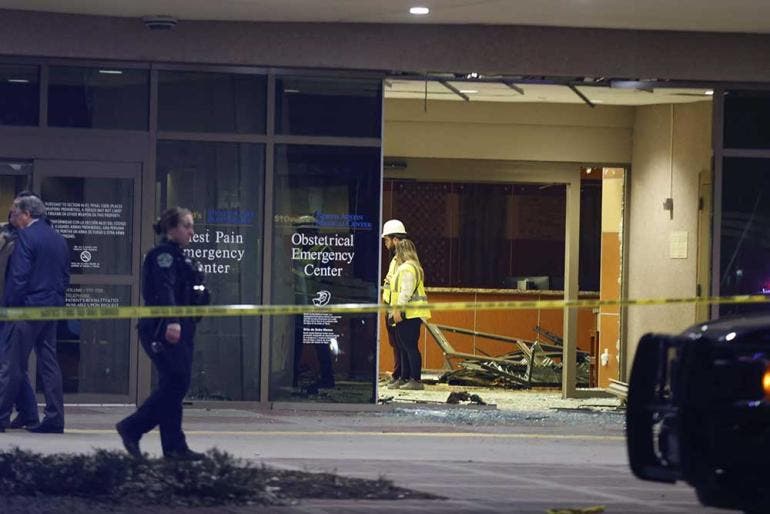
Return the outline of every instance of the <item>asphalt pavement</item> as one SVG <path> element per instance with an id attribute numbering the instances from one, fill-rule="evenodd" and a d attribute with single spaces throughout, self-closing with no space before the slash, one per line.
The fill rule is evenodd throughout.
<path id="1" fill-rule="evenodd" d="M 373 411 L 332 412 L 303 410 L 254 411 L 227 409 L 186 409 L 184 425 L 190 446 L 200 451 L 215 447 L 239 457 L 270 466 L 309 471 L 332 471 L 342 475 L 365 478 L 387 477 L 397 485 L 444 496 L 443 500 L 354 501 L 342 500 L 304 500 L 293 506 L 263 508 L 242 506 L 213 509 L 187 509 L 183 512 L 228 512 L 242 514 L 256 512 L 309 513 L 416 512 L 474 512 L 544 513 L 549 509 L 583 509 L 602 506 L 607 513 L 646 513 L 727 512 L 701 508 L 692 489 L 684 484 L 669 485 L 636 480 L 628 470 L 624 436 L 623 411 L 583 409 L 520 411 L 432 405 L 389 405 Z M 55 435 L 9 431 L 0 435 L 0 448 L 18 447 L 45 453 L 90 452 L 97 448 L 120 449 L 122 445 L 112 426 L 134 408 L 127 406 L 68 406 L 66 433 Z M 142 451 L 160 456 L 159 436 L 156 430 L 142 438 Z"/>

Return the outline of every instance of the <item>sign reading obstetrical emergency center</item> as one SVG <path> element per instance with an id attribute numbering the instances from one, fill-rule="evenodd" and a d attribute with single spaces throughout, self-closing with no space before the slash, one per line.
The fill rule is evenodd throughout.
<path id="1" fill-rule="evenodd" d="M 354 249 L 354 234 L 340 236 L 339 234 L 327 235 L 309 235 L 295 231 L 291 236 L 292 250 L 292 260 L 308 262 L 301 269 L 306 276 L 323 277 L 341 277 L 344 264 L 351 265 L 355 255 Z"/>
<path id="2" fill-rule="evenodd" d="M 332 214 L 316 212 L 312 216 L 302 217 L 294 221 L 297 226 L 290 234 L 290 243 L 292 266 L 296 276 L 298 296 L 297 302 L 321 306 L 331 303 L 340 303 L 341 299 L 334 296 L 353 276 L 352 267 L 355 257 L 355 229 L 371 229 L 371 223 L 366 222 L 362 215 Z M 339 345 L 341 337 L 339 326 L 342 316 L 329 313 L 307 313 L 303 315 L 302 344 L 324 344 Z"/>

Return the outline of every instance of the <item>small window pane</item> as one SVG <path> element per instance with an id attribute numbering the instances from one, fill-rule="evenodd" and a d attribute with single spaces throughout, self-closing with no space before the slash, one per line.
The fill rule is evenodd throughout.
<path id="1" fill-rule="evenodd" d="M 731 92 L 725 96 L 724 115 L 724 148 L 765 149 L 770 148 L 770 104 L 770 95 L 765 92 Z"/>
<path id="2" fill-rule="evenodd" d="M 39 74 L 37 66 L 0 65 L 0 124 L 5 125 L 28 126 L 38 125 L 39 115 Z"/>
<path id="3" fill-rule="evenodd" d="M 265 76 L 242 74 L 209 73 L 193 72 L 160 72 L 159 77 L 159 105 L 158 122 L 159 130 L 189 132 L 250 133 L 265 134 L 266 116 L 266 81 Z"/>
<path id="4" fill-rule="evenodd" d="M 51 67 L 49 73 L 48 126 L 62 127 L 138 130 L 148 130 L 149 97 L 149 74 L 147 70 L 111 68 Z"/>
<path id="5" fill-rule="evenodd" d="M 32 172 L 32 163 L 0 159 L 0 223 L 7 222 L 7 216 L 14 199 L 19 192 L 30 188 L 30 179 Z"/>
<path id="6" fill-rule="evenodd" d="M 276 80 L 276 133 L 283 134 L 323 136 L 381 138 L 382 92 L 381 80 L 359 80 L 309 77 L 296 78 L 292 77 L 285 77 Z"/>

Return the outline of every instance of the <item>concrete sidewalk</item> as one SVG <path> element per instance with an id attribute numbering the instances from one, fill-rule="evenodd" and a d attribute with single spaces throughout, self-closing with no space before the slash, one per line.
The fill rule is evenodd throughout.
<path id="1" fill-rule="evenodd" d="M 628 513 L 656 512 L 710 512 L 699 505 L 692 490 L 687 486 L 642 482 L 632 477 L 626 462 L 623 414 L 610 412 L 509 411 L 421 407 L 345 414 L 340 412 L 211 410 L 186 409 L 184 426 L 191 446 L 198 451 L 215 446 L 239 457 L 281 468 L 314 471 L 333 471 L 345 476 L 392 479 L 397 485 L 440 495 L 446 500 L 370 501 L 304 500 L 294 506 L 263 508 L 242 506 L 211 509 L 155 509 L 151 512 L 219 512 L 346 513 L 375 512 L 502 512 L 543 513 L 550 508 L 584 508 L 603 504 L 605 512 Z M 39 435 L 13 430 L 0 435 L 0 448 L 16 447 L 48 453 L 59 452 L 87 452 L 97 448 L 122 448 L 112 425 L 134 409 L 130 407 L 68 407 L 67 428 L 64 435 Z M 153 431 L 142 440 L 142 450 L 159 456 L 159 435 Z"/>

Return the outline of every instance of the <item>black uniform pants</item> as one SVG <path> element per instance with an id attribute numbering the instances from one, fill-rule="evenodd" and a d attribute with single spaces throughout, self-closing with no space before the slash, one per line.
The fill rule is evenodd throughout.
<path id="1" fill-rule="evenodd" d="M 406 319 L 396 324 L 395 329 L 397 339 L 401 352 L 401 378 L 405 380 L 413 379 L 419 381 L 421 380 L 421 372 L 422 360 L 418 345 L 421 323 L 421 318 Z"/>
<path id="2" fill-rule="evenodd" d="M 4 426 L 8 425 L 14 403 L 24 397 L 25 412 L 19 412 L 29 420 L 37 419 L 36 405 L 34 398 L 28 375 L 28 361 L 31 352 L 34 348 L 37 359 L 37 374 L 42 383 L 46 403 L 42 423 L 51 428 L 64 428 L 63 382 L 56 352 L 56 321 L 17 321 L 6 323 L 3 328 L 2 356 L 0 359 L 0 425 Z"/>
<path id="3" fill-rule="evenodd" d="M 183 400 L 190 386 L 194 345 L 193 340 L 194 325 L 192 321 L 182 322 L 182 337 L 177 344 L 164 343 L 153 345 L 153 340 L 164 340 L 155 336 L 154 330 L 140 330 L 140 339 L 143 348 L 151 359 L 158 373 L 158 382 L 156 387 L 135 413 L 121 421 L 122 428 L 137 439 L 159 425 L 163 454 L 167 455 L 178 452 L 183 452 L 188 449 L 185 436 L 182 429 Z M 154 350 L 161 347 L 161 351 Z"/>
<path id="4" fill-rule="evenodd" d="M 393 354 L 394 366 L 392 374 L 392 379 L 399 379 L 403 377 L 401 362 L 402 356 L 402 352 L 399 346 L 395 328 L 391 323 L 391 319 L 386 316 L 386 324 L 388 337 L 388 341 L 392 349 Z"/>

